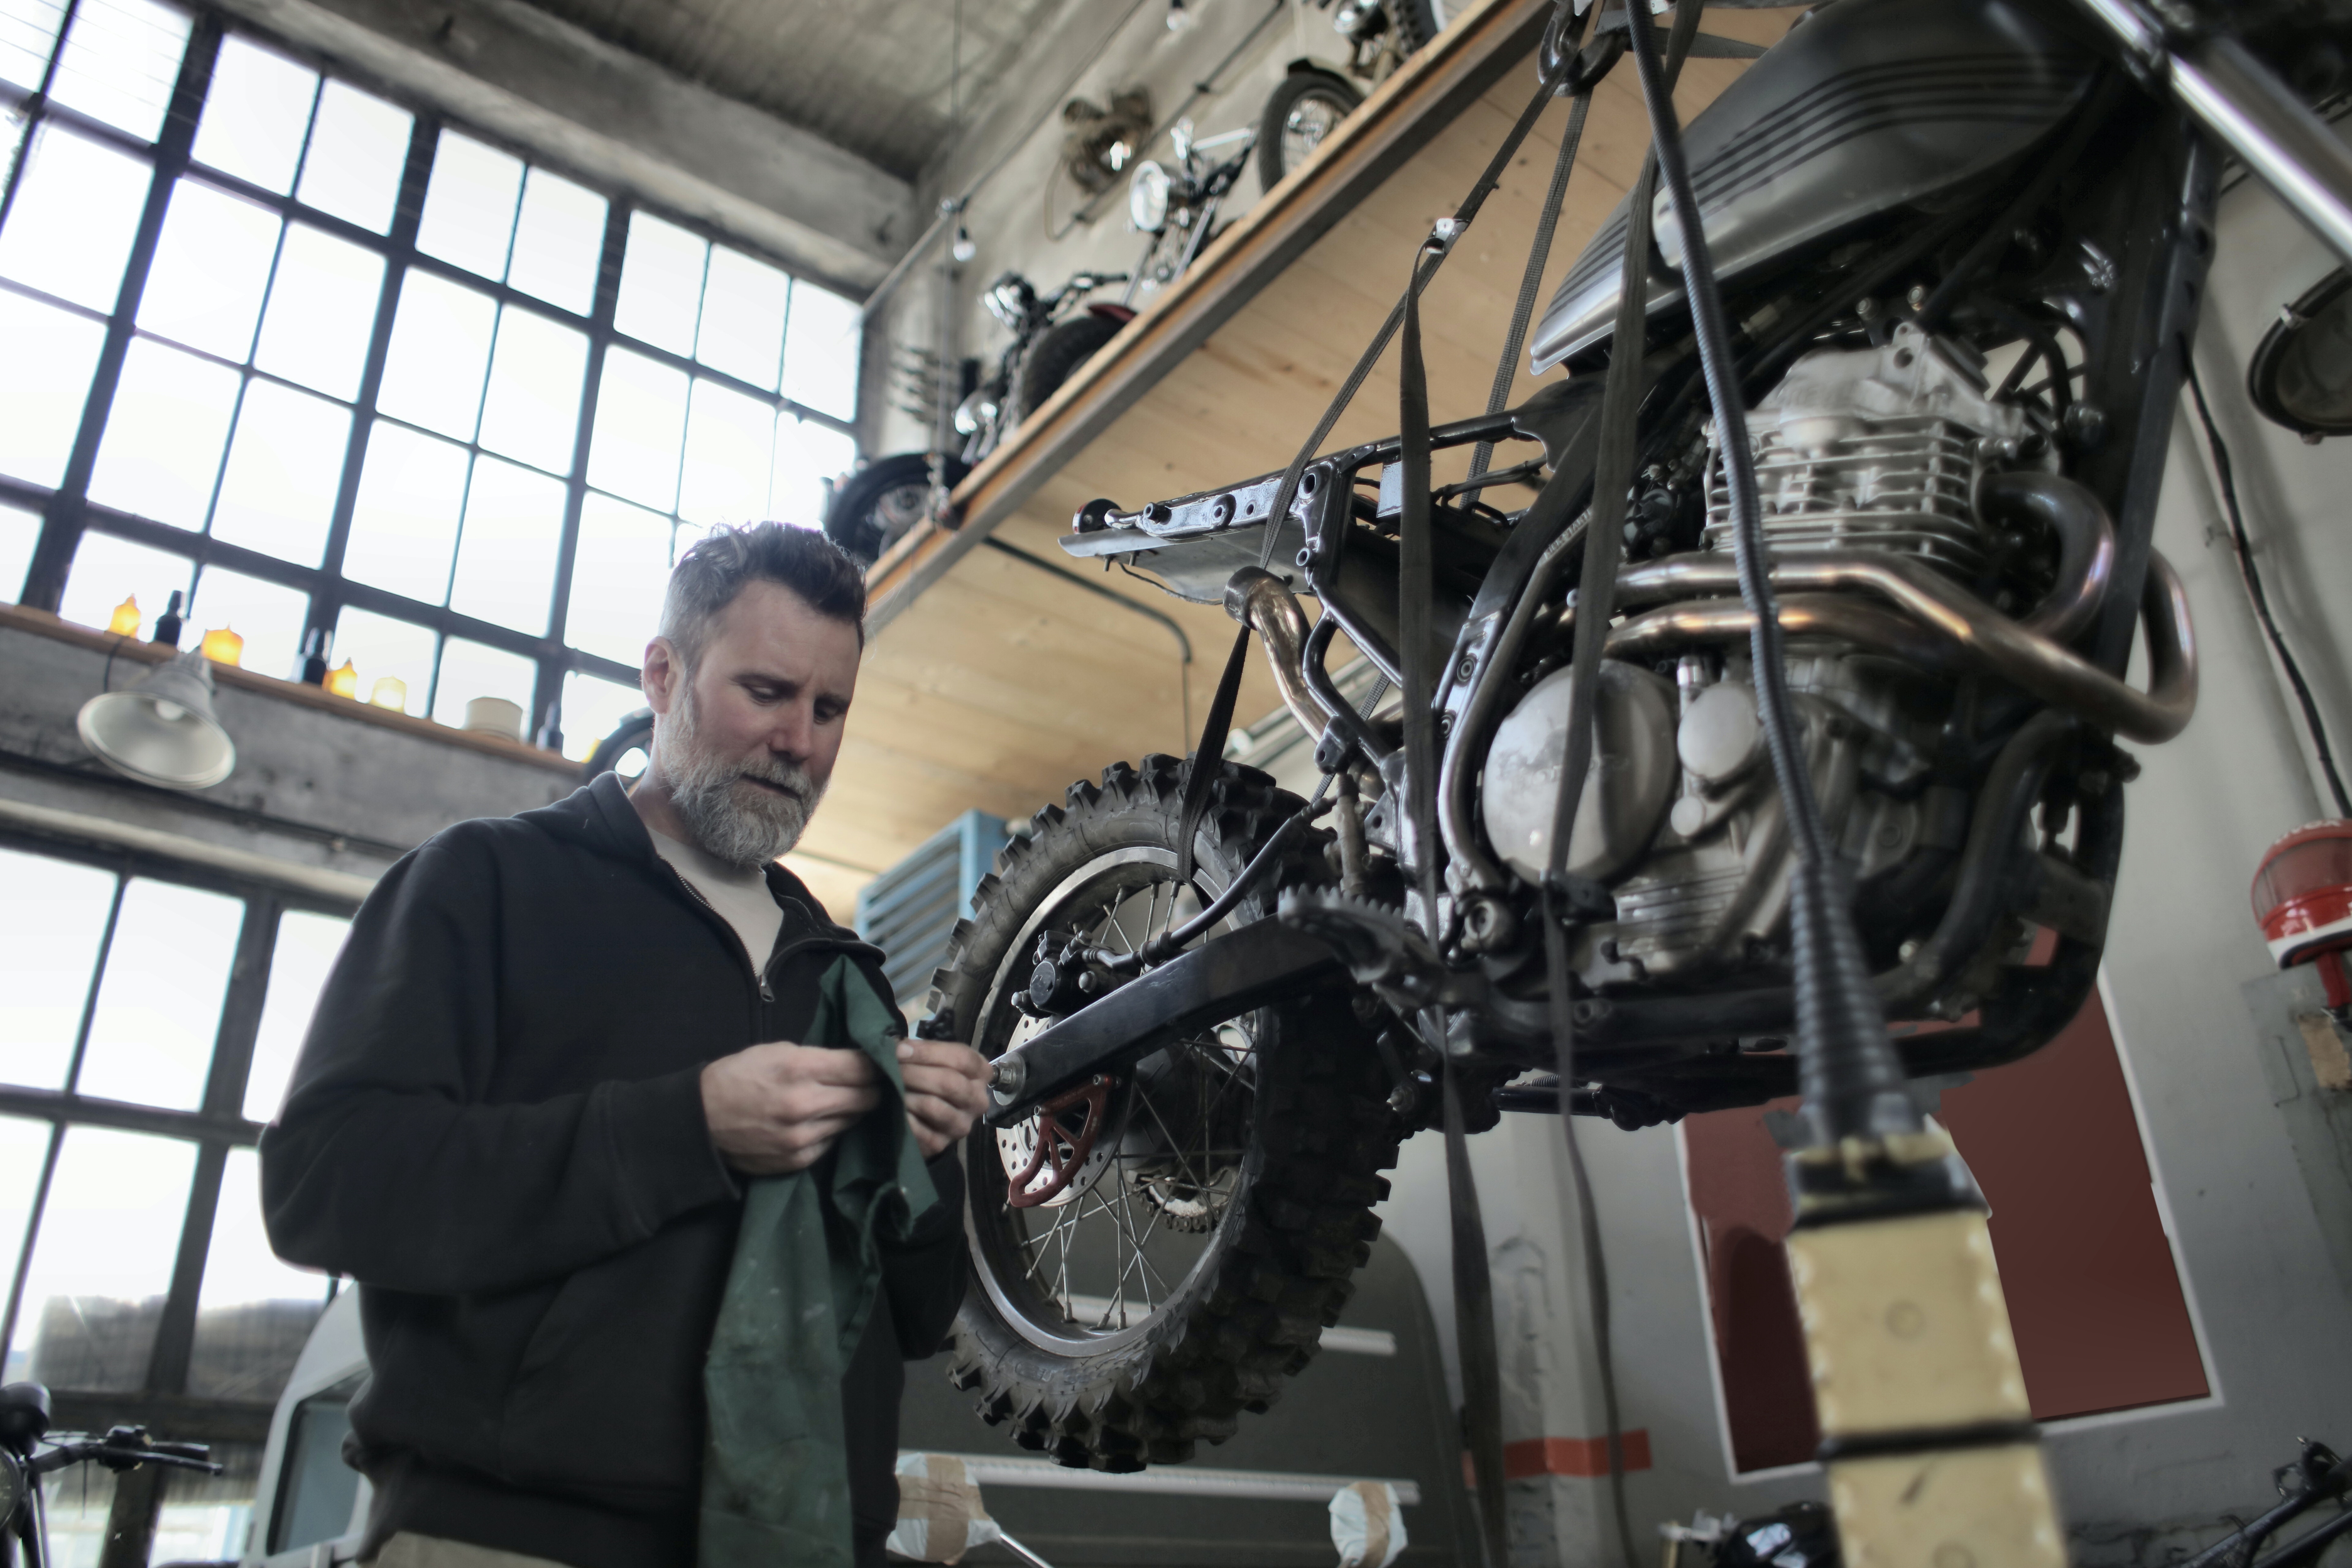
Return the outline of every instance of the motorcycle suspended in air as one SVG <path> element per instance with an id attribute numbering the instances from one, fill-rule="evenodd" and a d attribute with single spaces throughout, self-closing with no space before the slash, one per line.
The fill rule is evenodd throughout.
<path id="1" fill-rule="evenodd" d="M 2221 6 L 2186 44 L 2121 0 L 1843 0 L 1811 15 L 1690 123 L 1681 140 L 1728 324 L 1726 393 L 1748 411 L 1733 464 L 1684 276 L 1684 226 L 1666 188 L 1637 226 L 1622 202 L 1540 313 L 1529 348 L 1536 372 L 1570 371 L 1522 403 L 1176 498 L 1084 507 L 1062 545 L 1229 610 L 1255 637 L 1326 777 L 1312 804 L 1218 752 L 1115 763 L 1040 812 L 984 879 L 935 979 L 927 1026 L 994 1059 L 990 1123 L 966 1144 L 973 1282 L 953 1335 L 950 1377 L 1022 1446 L 1098 1469 L 1181 1461 L 1276 1399 L 1349 1298 L 1401 1138 L 1438 1124 L 1450 1079 L 1470 1131 L 1531 1100 L 1635 1127 L 1798 1093 L 1796 926 L 1809 843 L 1852 900 L 1857 973 L 1888 1019 L 1948 1025 L 1879 1045 L 1912 1078 L 1990 1067 L 2034 1052 L 2076 1015 L 2095 984 L 2122 843 L 2127 742 L 2166 742 L 2191 719 L 2197 660 L 2179 578 L 2149 543 L 2222 161 L 2205 126 L 2291 120 L 2264 66 L 2300 37 L 2290 25 L 2239 37 Z M 1326 660 L 1339 637 L 1429 707 L 1384 719 L 1341 698 Z M 1585 92 L 1624 48 L 1622 33 L 1562 51 L 1563 5 L 1543 64 Z M 2281 195 L 2330 189 L 2290 141 L 2260 153 L 2231 144 Z M 1597 469 L 1612 450 L 1629 479 L 1622 538 L 1593 531 Z M 1571 712 L 1579 605 L 1614 604 L 1595 620 L 1586 714 Z M 1637 405 L 1623 438 L 1601 429 L 1604 372 L 1624 364 Z M 1777 594 L 1778 659 L 1760 671 L 1751 651 L 1762 586 Z M 1661 258 L 1622 310 L 1629 227 Z M 1470 479 L 1431 482 L 1428 452 L 1480 449 Z M 1572 1080 L 1513 1084 L 1555 1067 L 1565 1017 L 1575 1039 Z M 1764 585 L 1743 584 L 1737 527 L 1754 525 Z M 1588 718 L 1591 764 L 1580 775 L 1562 759 Z M 1763 504 L 1743 515 L 1733 479 L 1751 465 Z M 2038 928 L 2055 944 L 2030 963 L 2020 939 Z M 2148 684 L 2123 679 L 2137 637 Z M 1459 237 L 1445 220 L 1422 265 Z"/>

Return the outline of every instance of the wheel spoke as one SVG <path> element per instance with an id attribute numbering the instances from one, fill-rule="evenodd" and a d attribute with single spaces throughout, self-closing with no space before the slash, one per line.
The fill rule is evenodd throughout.
<path id="1" fill-rule="evenodd" d="M 1163 1301 L 1169 1294 L 1165 1281 L 1150 1265 L 1145 1247 L 1162 1216 L 1156 1211 L 1147 1224 L 1141 1237 L 1135 1240 L 1132 1261 L 1121 1269 L 1114 1289 L 1117 1299 L 1123 1302 L 1125 1285 L 1130 1272 L 1135 1273 L 1139 1288 L 1150 1292 L 1155 1288 Z M 1151 1310 L 1148 1301 L 1143 1313 L 1148 1318 Z M 1133 1236 L 1130 1215 L 1129 1235 Z M 1128 1326 L 1122 1319 L 1121 1327 Z"/>
<path id="2" fill-rule="evenodd" d="M 1149 1097 L 1139 1095 L 1139 1099 L 1151 1116 L 1170 1153 L 1180 1163 L 1187 1176 L 1196 1186 L 1204 1184 L 1197 1172 L 1193 1171 L 1183 1150 L 1183 1142 L 1168 1126 Z"/>
<path id="3" fill-rule="evenodd" d="M 1049 1333 L 1087 1336 L 1129 1332 L 1177 1308 L 1180 1283 L 1190 1279 L 1197 1251 L 1231 1204 L 1247 1144 L 1225 1103 L 1237 1082 L 1253 1092 L 1257 1083 L 1248 1050 L 1229 1049 L 1214 1032 L 1169 1050 L 1170 1076 L 1154 1081 L 1157 1098 L 1134 1082 L 1119 1117 L 1122 1131 L 1076 1175 L 1075 1190 L 1051 1202 L 1052 1213 L 1002 1209 L 1002 1273 L 1021 1285 L 1014 1297 L 1034 1304 L 1021 1310 Z M 1090 889 L 1037 916 L 1039 928 L 1077 932 L 1085 943 L 1110 952 L 1141 953 L 1215 898 L 1203 878 L 1180 883 L 1160 868 L 1139 867 L 1093 879 Z M 1061 1154 L 1069 1142 L 1051 1124 L 1035 1131 Z M 1004 1157 L 1017 1164 L 1017 1144 Z"/>
<path id="4" fill-rule="evenodd" d="M 1117 931 L 1122 945 L 1122 952 L 1131 952 L 1137 951 L 1135 945 L 1125 931 L 1118 917 L 1118 907 L 1121 900 L 1115 898 L 1105 909 L 1105 917 L 1112 930 Z M 1150 933 L 1147 926 L 1147 938 Z"/>

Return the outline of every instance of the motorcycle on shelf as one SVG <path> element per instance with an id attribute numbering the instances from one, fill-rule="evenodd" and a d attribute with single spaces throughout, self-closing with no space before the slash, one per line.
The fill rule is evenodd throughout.
<path id="1" fill-rule="evenodd" d="M 1223 761 L 1215 720 L 1193 759 L 1114 762 L 1039 812 L 982 884 L 935 977 L 928 1027 L 993 1059 L 989 1121 L 967 1145 L 973 1281 L 952 1339 L 954 1381 L 1016 1442 L 1073 1466 L 1134 1470 L 1224 1438 L 1309 1362 L 1378 1226 L 1401 1139 L 1440 1125 L 1450 1099 L 1468 1131 L 1548 1105 L 1632 1128 L 1798 1093 L 1807 889 L 1843 889 L 1859 946 L 1838 959 L 1886 1018 L 1937 1024 L 1871 1047 L 1918 1078 L 2005 1064 L 2049 1042 L 2092 994 L 2124 833 L 2124 788 L 2150 746 L 2189 722 L 2198 662 L 2179 577 L 2149 543 L 2224 161 L 2215 140 L 2233 122 L 2319 125 L 2263 63 L 2292 58 L 2306 98 L 2347 54 L 2296 51 L 2294 29 L 2130 0 L 1846 0 L 1811 14 L 1679 133 L 1682 184 L 1665 169 L 1653 206 L 1619 204 L 1533 326 L 1528 400 L 1169 498 L 1084 507 L 1062 547 L 1080 560 L 1117 562 L 1253 633 L 1325 776 L 1311 803 Z M 1584 93 L 1627 53 L 1626 14 L 1559 11 L 1543 63 Z M 1340 694 L 1326 662 L 1337 638 L 1426 700 L 1417 720 Z M 2291 203 L 2315 187 L 2352 205 L 2287 148 L 2226 144 Z M 1686 287 L 1685 212 L 1702 212 L 1710 269 Z M 1624 479 L 1605 532 L 1590 528 L 1603 458 Z M 1604 382 L 1622 368 L 1630 417 L 1603 430 Z M 1461 230 L 1448 218 L 1421 253 L 1433 271 Z"/>
<path id="2" fill-rule="evenodd" d="M 1127 294 L 1130 300 L 1141 289 L 1163 287 L 1182 274 L 1204 245 L 1221 232 L 1216 215 L 1245 167 L 1259 132 L 1247 128 L 1196 141 L 1191 121 L 1180 121 L 1170 133 L 1175 158 L 1173 167 L 1150 159 L 1139 163 L 1130 178 L 1129 208 L 1131 226 L 1147 237 L 1145 249 Z M 1212 162 L 1202 154 L 1231 149 L 1223 161 Z"/>
<path id="3" fill-rule="evenodd" d="M 1030 412 L 1044 403 L 1087 358 L 1109 342 L 1136 312 L 1127 304 L 1087 300 L 1096 289 L 1128 280 L 1128 274 L 1077 273 L 1055 293 L 1042 296 L 1027 279 L 1008 270 L 982 297 L 991 313 L 1014 333 L 992 374 L 971 387 L 953 415 L 954 429 L 967 439 L 960 452 L 898 454 L 875 459 L 843 479 L 834 490 L 823 519 L 825 533 L 862 565 L 869 565 L 931 513 L 935 497 L 957 484 Z"/>
<path id="4" fill-rule="evenodd" d="M 1409 57 L 1434 38 L 1459 7 L 1442 0 L 1339 0 L 1332 14 L 1332 28 L 1349 44 L 1350 54 L 1345 67 L 1346 74 L 1377 87 Z M 1330 7 L 1333 0 L 1318 0 L 1320 6 Z"/>
<path id="5" fill-rule="evenodd" d="M 1087 300 L 1087 296 L 1108 285 L 1128 281 L 1128 275 L 1079 271 L 1054 293 L 1042 295 L 1027 279 L 1008 270 L 982 296 L 988 311 L 1014 334 L 994 370 L 960 405 L 953 418 L 956 430 L 969 438 L 961 457 L 966 464 L 978 464 L 1030 413 L 1045 402 L 1085 361 L 1116 336 L 1136 312 L 1126 304 Z"/>

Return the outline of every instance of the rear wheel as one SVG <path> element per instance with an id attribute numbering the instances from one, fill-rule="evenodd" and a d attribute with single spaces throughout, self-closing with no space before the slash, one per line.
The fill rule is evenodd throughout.
<path id="1" fill-rule="evenodd" d="M 1040 407 L 1083 363 L 1116 337 L 1126 322 L 1087 311 L 1054 325 L 1041 335 L 1024 356 L 1018 374 L 1010 423 L 1016 424 Z"/>
<path id="2" fill-rule="evenodd" d="M 1336 1319 L 1380 1225 L 1370 1207 L 1384 1195 L 1400 1134 L 1378 1057 L 1343 994 L 1322 991 L 1265 1008 L 1162 1049 L 1013 1129 L 978 1131 L 965 1146 L 973 1280 L 953 1333 L 950 1378 L 1018 1443 L 1071 1466 L 1125 1471 L 1191 1458 L 1196 1442 L 1230 1436 L 1242 1412 L 1265 1410 Z M 1029 980 L 1042 935 L 1127 951 L 1187 919 L 1222 889 L 1299 803 L 1255 771 L 1224 763 L 1196 844 L 1199 868 L 1190 885 L 1176 881 L 1176 842 L 1184 763 L 1156 755 L 1106 770 L 1100 788 L 1082 782 L 1004 852 L 953 940 L 932 1001 L 992 1058 L 1045 1026 L 1013 1005 Z M 1234 923 L 1269 913 L 1280 888 L 1327 879 L 1319 837 L 1306 834 L 1272 882 L 1242 902 Z"/>

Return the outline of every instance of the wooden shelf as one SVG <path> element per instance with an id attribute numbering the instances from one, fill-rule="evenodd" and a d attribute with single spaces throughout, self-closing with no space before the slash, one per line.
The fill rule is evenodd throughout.
<path id="1" fill-rule="evenodd" d="M 344 721 L 391 729 L 439 743 L 576 776 L 581 765 L 554 752 L 492 734 L 461 730 L 332 694 L 308 684 L 268 677 L 238 667 L 215 663 L 211 670 L 215 685 L 244 690 L 324 712 Z M 19 605 L 0 604 L 0 625 L 122 659 L 158 665 L 184 652 L 131 637 L 104 633 L 61 619 L 53 614 Z"/>

